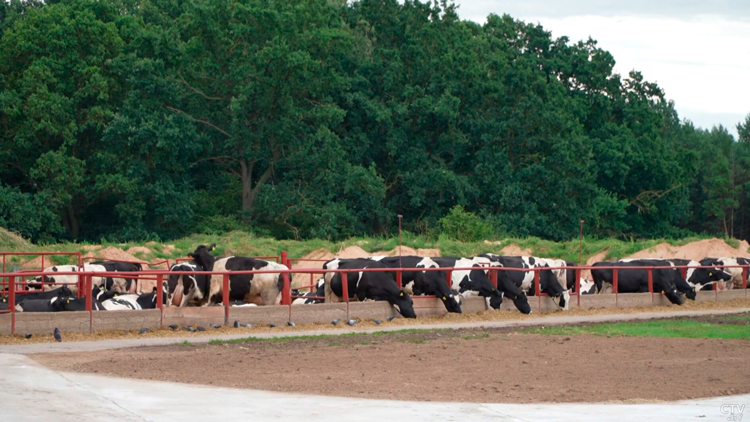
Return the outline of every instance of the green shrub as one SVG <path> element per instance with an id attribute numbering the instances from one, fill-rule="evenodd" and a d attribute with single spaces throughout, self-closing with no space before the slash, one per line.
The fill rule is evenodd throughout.
<path id="1" fill-rule="evenodd" d="M 479 241 L 494 236 L 494 231 L 492 227 L 480 217 L 474 213 L 465 211 L 462 205 L 457 205 L 450 210 L 449 214 L 439 220 L 440 231 L 442 235 L 464 242 Z"/>

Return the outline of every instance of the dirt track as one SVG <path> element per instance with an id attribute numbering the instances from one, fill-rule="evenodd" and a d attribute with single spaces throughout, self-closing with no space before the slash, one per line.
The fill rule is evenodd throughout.
<path id="1" fill-rule="evenodd" d="M 519 333 L 512 329 L 463 329 L 278 340 L 201 346 L 187 345 L 133 349 L 92 354 L 71 353 L 33 355 L 39 362 L 57 369 L 126 377 L 289 392 L 402 400 L 523 403 L 542 402 L 658 401 L 750 393 L 750 366 L 746 365 L 748 342 L 739 340 L 682 339 L 584 336 L 549 336 Z"/>

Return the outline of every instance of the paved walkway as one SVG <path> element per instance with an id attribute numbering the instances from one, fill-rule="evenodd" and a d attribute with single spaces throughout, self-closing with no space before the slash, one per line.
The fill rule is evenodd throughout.
<path id="1" fill-rule="evenodd" d="M 252 334 L 192 336 L 113 340 L 53 343 L 35 343 L 12 345 L 0 345 L 0 353 L 15 353 L 22 354 L 89 351 L 146 346 L 156 346 L 180 343 L 187 341 L 194 343 L 205 343 L 215 339 L 226 340 L 251 337 L 260 338 L 287 337 L 314 335 L 338 335 L 352 333 L 364 333 L 378 331 L 395 331 L 407 329 L 424 329 L 493 327 L 494 328 L 540 326 L 587 323 L 598 323 L 618 321 L 629 321 L 659 319 L 677 317 L 696 317 L 710 315 L 723 315 L 750 312 L 750 308 L 740 308 L 729 310 L 655 312 L 641 313 L 593 315 L 585 316 L 575 316 L 557 315 L 528 319 L 500 321 L 485 321 L 465 323 L 439 324 L 429 324 L 409 326 L 400 325 L 388 327 L 387 323 L 371 329 L 336 329 L 303 331 L 271 332 Z"/>
<path id="2" fill-rule="evenodd" d="M 734 404 L 750 407 L 750 395 L 736 396 L 658 404 L 549 404 L 527 405 L 520 404 L 413 402 L 385 400 L 373 400 L 278 393 L 252 390 L 212 387 L 164 382 L 111 378 L 88 374 L 58 372 L 48 369 L 21 355 L 0 354 L 0 382 L 3 386 L 0 401 L 2 420 L 18 422 L 33 421 L 79 422 L 112 420 L 121 421 L 183 421 L 218 420 L 355 422 L 360 421 L 407 421 L 411 422 L 462 421 L 575 421 L 583 422 L 618 421 L 726 421 L 728 416 L 721 412 L 722 406 Z"/>
<path id="3" fill-rule="evenodd" d="M 0 421 L 64 421 L 79 422 L 108 420 L 127 421 L 164 421 L 221 420 L 349 422 L 390 420 L 415 422 L 456 421 L 578 421 L 582 422 L 617 421 L 727 421 L 730 405 L 744 406 L 745 419 L 750 411 L 750 395 L 746 395 L 653 404 L 517 404 L 416 402 L 329 397 L 127 379 L 53 371 L 18 353 L 89 351 L 113 348 L 166 344 L 188 340 L 195 343 L 208 341 L 216 336 L 184 338 L 162 338 L 72 343 L 34 344 L 0 347 Z M 749 309 L 730 311 L 684 311 L 669 313 L 623 314 L 572 317 L 554 316 L 527 320 L 487 322 L 413 327 L 424 329 L 436 328 L 501 327 L 650 319 L 678 316 L 700 316 L 744 312 Z M 289 336 L 317 334 L 341 334 L 358 330 L 327 330 L 306 332 L 266 333 L 253 335 L 257 337 Z M 393 326 L 381 330 L 401 330 L 403 326 Z M 245 336 L 219 336 L 225 339 Z"/>

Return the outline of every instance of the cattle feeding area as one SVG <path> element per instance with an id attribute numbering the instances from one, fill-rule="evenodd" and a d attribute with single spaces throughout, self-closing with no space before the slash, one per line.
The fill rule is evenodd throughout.
<path id="1" fill-rule="evenodd" d="M 390 321 L 394 318 L 421 318 L 450 314 L 474 314 L 496 310 L 519 311 L 521 315 L 575 309 L 644 307 L 672 304 L 681 306 L 688 302 L 721 302 L 747 298 L 748 261 L 743 258 L 704 258 L 699 261 L 652 259 L 627 260 L 580 265 L 568 261 L 530 256 L 504 256 L 488 253 L 470 257 L 376 256 L 325 259 L 289 258 L 284 251 L 277 257 L 214 257 L 214 244 L 199 246 L 185 258 L 162 263 L 171 269 L 143 269 L 144 262 L 125 262 L 68 254 L 80 264 L 8 272 L 5 268 L 6 256 L 23 253 L 1 253 L 4 267 L 0 279 L 4 294 L 0 307 L 0 333 L 45 333 L 61 324 L 67 332 L 115 329 L 126 330 L 149 328 L 224 325 L 241 320 L 243 325 L 289 325 L 343 321 L 353 325 L 365 321 Z M 310 284 L 291 286 L 295 275 L 310 275 Z M 321 268 L 307 268 L 305 262 L 321 264 Z M 583 271 L 591 271 L 591 279 L 582 278 Z"/>

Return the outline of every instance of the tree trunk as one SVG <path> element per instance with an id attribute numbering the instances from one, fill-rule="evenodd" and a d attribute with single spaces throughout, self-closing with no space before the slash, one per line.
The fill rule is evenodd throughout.
<path id="1" fill-rule="evenodd" d="M 79 234 L 79 224 L 76 217 L 75 212 L 71 204 L 69 204 L 66 208 L 63 218 L 63 222 L 73 239 L 77 239 Z"/>
<path id="2" fill-rule="evenodd" d="M 254 197 L 252 187 L 252 171 L 255 163 L 248 164 L 246 160 L 242 159 L 239 160 L 241 168 L 242 199 L 242 210 L 247 211 L 251 209 L 254 201 Z"/>

